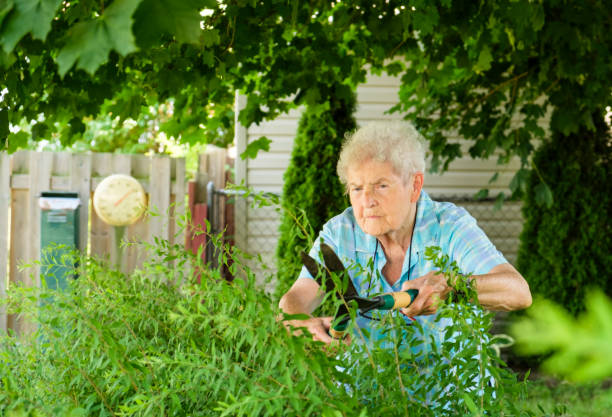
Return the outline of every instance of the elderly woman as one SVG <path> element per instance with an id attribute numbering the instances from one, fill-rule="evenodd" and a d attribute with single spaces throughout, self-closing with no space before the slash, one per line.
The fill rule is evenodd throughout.
<path id="1" fill-rule="evenodd" d="M 351 268 L 349 273 L 357 291 L 363 296 L 414 288 L 419 290 L 418 296 L 410 306 L 403 311 L 408 324 L 413 316 L 425 323 L 436 313 L 437 301 L 446 297 L 451 290 L 445 279 L 423 255 L 427 246 L 437 246 L 455 261 L 463 273 L 472 273 L 471 284 L 477 291 L 480 304 L 487 309 L 508 311 L 526 308 L 531 304 L 531 294 L 527 282 L 492 244 L 467 211 L 452 204 L 433 201 L 423 189 L 425 164 L 424 149 L 421 136 L 410 124 L 396 123 L 372 123 L 358 130 L 344 142 L 336 170 L 349 195 L 351 206 L 325 224 L 309 256 L 317 258 L 321 239 L 331 246 L 347 267 L 351 264 L 361 265 L 366 270 L 369 261 L 373 263 L 374 270 L 381 272 L 371 279 Z M 323 296 L 316 282 L 304 267 L 299 277 L 280 301 L 279 306 L 286 314 L 310 314 L 320 305 Z M 333 340 L 328 333 L 331 317 L 313 317 L 309 319 L 289 322 L 293 326 L 307 328 L 316 340 L 329 343 Z M 358 321 L 358 326 L 367 327 L 372 321 L 363 319 Z"/>

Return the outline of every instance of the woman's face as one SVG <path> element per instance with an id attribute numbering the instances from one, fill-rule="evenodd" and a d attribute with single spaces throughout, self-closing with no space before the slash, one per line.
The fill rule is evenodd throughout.
<path id="1" fill-rule="evenodd" d="M 400 175 L 396 173 L 389 162 L 378 162 L 371 159 L 356 166 L 349 167 L 347 175 L 350 200 L 357 222 L 365 233 L 378 237 L 391 232 L 399 231 L 411 224 L 411 216 L 414 212 L 420 191 L 420 186 L 416 188 L 413 174 L 405 184 Z"/>

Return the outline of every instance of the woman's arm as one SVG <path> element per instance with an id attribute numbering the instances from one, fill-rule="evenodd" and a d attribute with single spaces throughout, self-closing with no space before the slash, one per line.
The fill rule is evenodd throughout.
<path id="1" fill-rule="evenodd" d="M 495 311 L 510 311 L 528 308 L 532 302 L 532 298 L 528 284 L 519 272 L 509 263 L 494 266 L 487 274 L 472 276 L 472 284 L 477 291 L 480 304 L 487 309 Z"/>
<path id="2" fill-rule="evenodd" d="M 478 300 L 483 307 L 495 311 L 509 311 L 527 308 L 531 305 L 532 299 L 528 284 L 518 271 L 508 262 L 494 267 L 486 274 L 470 276 L 471 282 L 478 294 Z M 404 314 L 411 316 L 435 314 L 438 302 L 445 299 L 452 288 L 448 286 L 443 275 L 435 270 L 423 276 L 406 282 L 402 285 L 402 290 L 419 289 L 419 294 L 412 304 L 407 308 L 401 310 Z"/>
<path id="3" fill-rule="evenodd" d="M 321 304 L 324 294 L 321 294 L 320 287 L 314 279 L 306 278 L 298 278 L 291 288 L 282 296 L 279 302 L 279 307 L 285 314 L 306 314 L 310 316 L 315 309 Z M 289 329 L 304 327 L 313 335 L 313 339 L 321 341 L 328 344 L 332 342 L 332 338 L 329 336 L 328 331 L 331 324 L 331 317 L 312 317 L 305 320 L 287 320 L 282 323 Z"/>
<path id="4" fill-rule="evenodd" d="M 305 314 L 310 315 L 320 304 L 324 295 L 319 293 L 319 285 L 314 279 L 306 278 L 298 278 L 287 292 L 281 298 L 279 302 L 279 308 L 284 312 L 288 314 Z"/>

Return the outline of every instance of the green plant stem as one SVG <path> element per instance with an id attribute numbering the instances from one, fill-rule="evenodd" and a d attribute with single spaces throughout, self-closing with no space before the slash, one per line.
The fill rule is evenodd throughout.
<path id="1" fill-rule="evenodd" d="M 101 400 L 102 400 L 106 407 L 112 415 L 116 415 L 105 396 L 95 383 L 89 376 L 86 372 L 81 369 L 83 368 L 77 368 L 78 370 L 81 374 L 91 385 L 94 389 Z"/>
<path id="2" fill-rule="evenodd" d="M 110 298 L 106 296 L 104 292 L 99 288 L 99 286 L 88 277 L 88 279 L 93 288 L 97 291 L 98 295 L 100 296 L 109 302 L 109 305 L 114 304 Z M 129 324 L 124 317 L 120 316 L 119 318 L 120 320 L 128 330 L 132 336 L 134 341 L 139 340 L 132 328 Z M 148 356 L 146 352 L 139 343 L 137 346 L 144 358 L 147 360 Z M 156 378 L 155 372 L 150 364 L 146 364 L 154 381 Z"/>
<path id="3" fill-rule="evenodd" d="M 398 378 L 399 383 L 402 391 L 405 391 L 405 387 L 404 385 L 400 367 L 399 360 L 399 356 L 397 348 L 397 346 L 394 342 L 393 346 L 394 354 L 395 355 L 396 367 Z M 405 407 L 406 415 L 408 415 L 408 405 L 409 404 L 405 403 Z"/>

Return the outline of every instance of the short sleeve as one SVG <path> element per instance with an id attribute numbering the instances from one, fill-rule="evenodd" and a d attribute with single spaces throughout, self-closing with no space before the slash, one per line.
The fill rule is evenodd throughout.
<path id="1" fill-rule="evenodd" d="M 507 263 L 507 261 L 502 254 L 489 239 L 484 232 L 477 224 L 476 220 L 464 209 L 456 206 L 451 212 L 442 217 L 442 232 L 440 242 L 442 247 L 457 264 L 463 273 L 482 274 L 488 273 L 492 268 L 500 264 Z"/>

